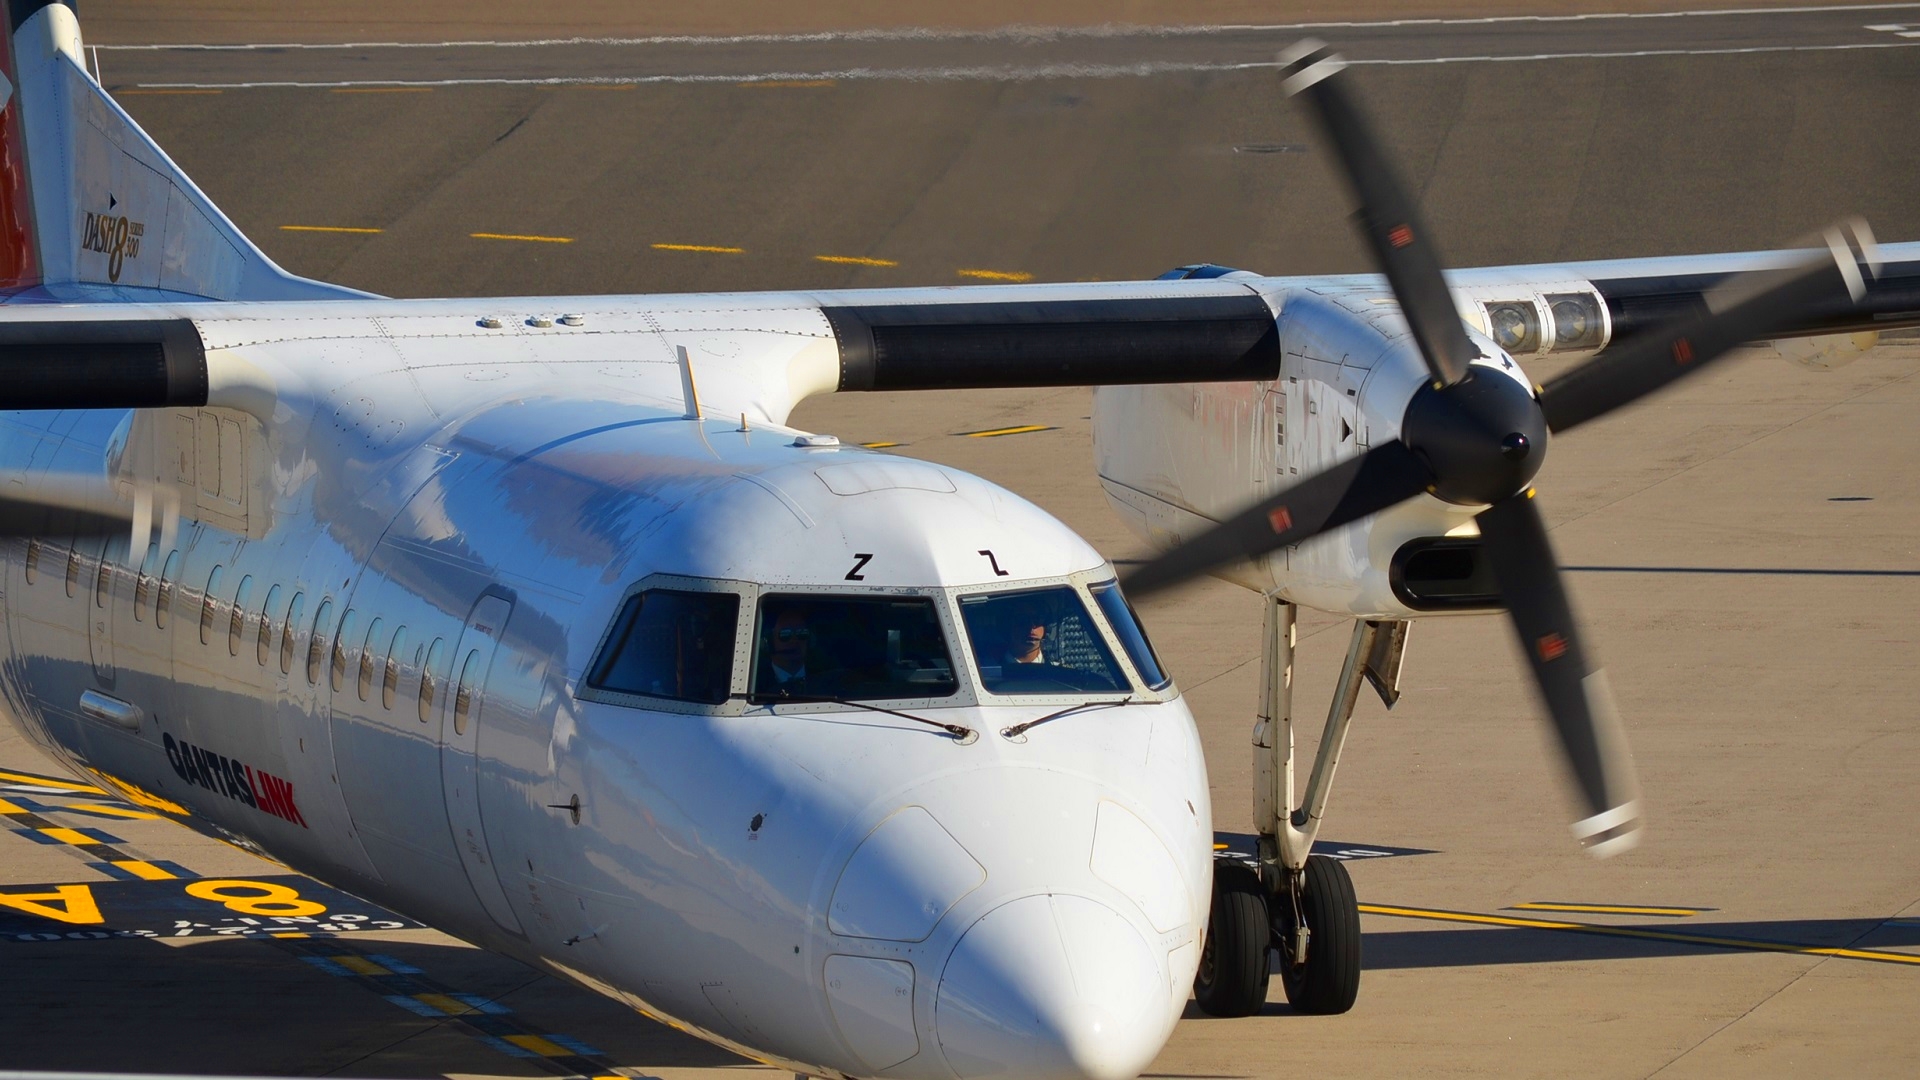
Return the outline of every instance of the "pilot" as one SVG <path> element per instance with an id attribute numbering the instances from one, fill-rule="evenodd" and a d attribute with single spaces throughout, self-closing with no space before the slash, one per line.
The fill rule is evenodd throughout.
<path id="1" fill-rule="evenodd" d="M 785 608 L 776 615 L 769 636 L 767 662 L 756 683 L 759 693 L 777 695 L 782 693 L 798 695 L 806 692 L 808 676 L 807 662 L 812 634 L 803 612 L 797 608 Z"/>
<path id="2" fill-rule="evenodd" d="M 1036 616 L 1015 619 L 1009 626 L 1007 651 L 1003 659 L 1003 664 L 1043 665 L 1047 663 L 1043 650 L 1046 632 L 1045 622 Z"/>

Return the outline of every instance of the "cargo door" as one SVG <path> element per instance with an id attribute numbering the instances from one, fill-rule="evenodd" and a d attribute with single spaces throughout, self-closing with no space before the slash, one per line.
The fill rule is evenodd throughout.
<path id="1" fill-rule="evenodd" d="M 515 935 L 523 932 L 500 883 L 486 839 L 476 791 L 478 738 L 486 715 L 487 682 L 512 605 L 505 598 L 489 594 L 478 600 L 463 629 L 451 664 L 452 692 L 442 696 L 441 763 L 446 812 L 455 845 L 475 894 L 495 922 Z"/>

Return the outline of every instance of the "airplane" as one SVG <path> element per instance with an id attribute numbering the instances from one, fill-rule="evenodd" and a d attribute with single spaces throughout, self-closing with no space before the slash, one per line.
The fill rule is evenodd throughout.
<path id="1" fill-rule="evenodd" d="M 1630 845 L 1640 821 L 1623 735 L 1582 646 L 1528 485 L 1554 433 L 1639 398 L 1748 340 L 1806 338 L 1830 361 L 1880 327 L 1920 324 L 1920 244 L 1876 246 L 1862 228 L 1832 230 L 1814 250 L 1442 272 L 1425 230 L 1322 48 L 1285 57 L 1287 86 L 1313 104 L 1363 204 L 1362 224 L 1385 274 L 1277 279 L 1202 265 L 1141 282 L 738 294 L 391 300 L 287 274 L 250 243 L 88 74 L 71 4 L 16 0 L 0 70 L 0 353 L 12 378 L 0 392 L 0 691 L 10 720 L 53 757 L 140 805 L 796 1075 L 839 1078 L 1131 1077 L 1152 1062 L 1190 997 L 1221 1016 L 1259 1008 L 1273 957 L 1297 1010 L 1339 1013 L 1357 994 L 1360 938 L 1351 884 L 1339 863 L 1309 855 L 1354 697 L 1368 678 L 1390 699 L 1412 618 L 1508 609 L 1573 766 L 1590 851 Z M 820 392 L 1074 385 L 1096 390 L 1097 470 L 1115 508 L 1161 553 L 1121 581 L 1108 558 L 1019 495 L 949 467 L 864 450 L 786 424 L 795 403 Z M 1191 713 L 1126 598 L 1206 571 L 1267 596 L 1266 693 L 1256 730 L 1262 839 L 1255 867 L 1215 860 L 1207 771 Z M 1298 604 L 1351 616 L 1356 629 L 1313 775 L 1294 799 L 1289 663 Z M 1592 358 L 1543 389 L 1529 385 L 1515 357 Z"/>

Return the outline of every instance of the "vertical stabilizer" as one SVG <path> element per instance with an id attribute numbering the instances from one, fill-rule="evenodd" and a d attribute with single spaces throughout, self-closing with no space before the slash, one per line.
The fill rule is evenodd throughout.
<path id="1" fill-rule="evenodd" d="M 319 299 L 367 295 L 287 274 L 251 243 L 93 79 L 86 69 L 78 21 L 71 4 L 44 0 L 8 0 L 9 41 L 3 61 L 7 98 L 0 120 L 0 291 L 56 299 L 153 299 L 153 290 L 179 296 L 234 300 Z"/>

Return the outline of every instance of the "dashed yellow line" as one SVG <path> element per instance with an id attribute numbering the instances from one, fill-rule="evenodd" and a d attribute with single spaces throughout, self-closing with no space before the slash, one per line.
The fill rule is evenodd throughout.
<path id="1" fill-rule="evenodd" d="M 959 276 L 969 278 L 992 281 L 1019 283 L 1030 282 L 1033 278 L 1032 273 L 1022 272 L 1001 271 L 982 269 L 968 269 L 964 268 L 956 271 Z"/>
<path id="2" fill-rule="evenodd" d="M 98 803 L 69 803 L 59 809 L 83 811 L 131 820 L 161 820 L 161 815 Z"/>
<path id="3" fill-rule="evenodd" d="M 1569 913 L 1688 917 L 1714 910 L 1710 908 L 1692 908 L 1582 904 L 1551 902 L 1529 902 L 1512 905 L 1508 910 L 1543 911 Z"/>
<path id="4" fill-rule="evenodd" d="M 149 881 L 168 880 L 177 880 L 178 875 L 143 860 L 130 859 L 110 860 L 113 865 L 134 875 L 138 878 Z"/>
<path id="5" fill-rule="evenodd" d="M 655 250 L 683 252 L 727 254 L 743 254 L 745 249 L 740 247 L 709 245 L 677 244 L 668 243 L 654 243 L 650 246 Z"/>
<path id="6" fill-rule="evenodd" d="M 877 449 L 897 447 L 903 445 L 902 443 L 889 441 L 881 441 L 877 442 L 868 442 L 859 444 L 864 448 L 873 449 Z"/>
<path id="7" fill-rule="evenodd" d="M 1023 425 L 1011 427 L 970 432 L 956 433 L 961 436 L 977 438 L 1004 436 L 1036 432 L 1056 429 L 1052 426 L 1046 425 Z"/>
<path id="8" fill-rule="evenodd" d="M 293 225 L 283 225 L 279 227 L 282 231 L 357 234 L 379 234 L 384 231 L 380 228 L 331 226 Z"/>
<path id="9" fill-rule="evenodd" d="M 507 1042 L 545 1057 L 554 1057 L 571 1056 L 573 1052 L 562 1046 L 538 1035 L 526 1034 L 510 1034 L 501 1037 Z"/>
<path id="10" fill-rule="evenodd" d="M 101 843 L 73 829 L 62 827 L 39 828 L 37 831 L 55 841 L 77 846 L 91 846 Z"/>
<path id="11" fill-rule="evenodd" d="M 832 264 L 890 268 L 899 266 L 897 261 L 867 257 L 849 256 L 817 255 L 813 257 L 815 261 Z"/>
<path id="12" fill-rule="evenodd" d="M 535 235 L 515 234 L 503 234 L 483 232 L 470 233 L 472 238 L 493 240 L 566 244 L 574 242 L 574 238 Z"/>
<path id="13" fill-rule="evenodd" d="M 1920 955 L 1877 950 L 1819 946 L 1657 930 L 1645 928 L 1544 920 L 1450 911 L 1367 904 L 1359 904 L 1359 910 L 1366 914 L 1506 927 L 1549 930 L 1739 950 L 1828 957 L 1920 966 Z"/>
<path id="14" fill-rule="evenodd" d="M 390 87 L 341 87 L 331 88 L 330 92 L 338 94 L 405 93 L 418 93 L 431 92 L 433 87 L 409 86 L 394 86 Z"/>
<path id="15" fill-rule="evenodd" d="M 63 789 L 80 793 L 102 795 L 107 793 L 98 787 L 80 783 L 55 779 L 41 776 L 0 770 L 0 780 L 31 786 Z"/>

